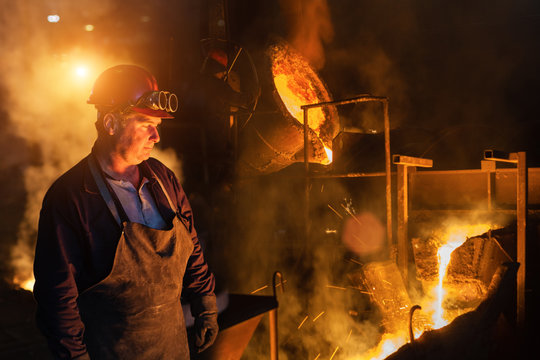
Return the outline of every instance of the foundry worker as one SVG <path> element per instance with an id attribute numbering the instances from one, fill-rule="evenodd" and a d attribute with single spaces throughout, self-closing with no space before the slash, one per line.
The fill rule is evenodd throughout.
<path id="1" fill-rule="evenodd" d="M 177 107 L 176 95 L 158 90 L 155 78 L 145 70 L 135 65 L 119 65 L 106 70 L 96 80 L 88 102 L 97 108 L 97 139 L 89 155 L 55 181 L 45 195 L 40 215 L 34 269 L 36 281 L 34 291 L 37 307 L 37 323 L 56 359 L 189 359 L 189 349 L 181 303 L 181 299 L 190 303 L 195 322 L 194 351 L 202 351 L 213 343 L 218 331 L 214 276 L 210 273 L 194 228 L 191 208 L 183 189 L 172 171 L 150 155 L 153 146 L 160 140 L 158 128 L 163 118 L 170 118 Z"/>

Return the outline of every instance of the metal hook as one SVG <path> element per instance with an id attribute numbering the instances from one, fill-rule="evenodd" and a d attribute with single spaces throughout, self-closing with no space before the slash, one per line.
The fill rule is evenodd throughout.
<path id="1" fill-rule="evenodd" d="M 414 341 L 414 336 L 412 323 L 413 317 L 415 310 L 420 310 L 421 308 L 422 307 L 418 305 L 414 305 L 410 310 L 409 317 L 409 330 L 410 342 L 413 343 Z"/>
<path id="2" fill-rule="evenodd" d="M 284 289 L 284 285 L 282 273 L 279 271 L 275 271 L 273 275 L 273 295 L 276 300 L 277 298 L 276 291 L 276 287 L 278 286 L 276 283 L 276 278 L 279 277 L 279 284 L 281 287 L 281 293 L 283 293 Z"/>

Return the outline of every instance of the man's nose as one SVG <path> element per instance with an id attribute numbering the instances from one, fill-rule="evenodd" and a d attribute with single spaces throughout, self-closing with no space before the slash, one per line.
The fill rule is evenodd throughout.
<path id="1" fill-rule="evenodd" d="M 150 140 L 156 142 L 154 143 L 158 143 L 160 140 L 159 132 L 157 128 L 158 127 L 152 127 L 152 131 L 150 135 Z"/>

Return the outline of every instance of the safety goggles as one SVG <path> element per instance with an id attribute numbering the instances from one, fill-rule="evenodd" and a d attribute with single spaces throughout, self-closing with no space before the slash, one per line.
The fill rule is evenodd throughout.
<path id="1" fill-rule="evenodd" d="M 134 107 L 139 108 L 145 107 L 154 110 L 163 110 L 170 113 L 177 111 L 178 107 L 178 100 L 177 96 L 173 93 L 165 91 L 153 91 L 146 93 L 138 99 L 134 106 Z"/>
<path id="2" fill-rule="evenodd" d="M 147 115 L 167 119 L 175 118 L 170 114 L 178 110 L 178 99 L 176 95 L 172 93 L 164 91 L 151 91 L 142 95 L 135 103 L 131 102 L 115 107 L 110 111 L 115 111 L 122 115 L 126 115 L 133 111 Z"/>

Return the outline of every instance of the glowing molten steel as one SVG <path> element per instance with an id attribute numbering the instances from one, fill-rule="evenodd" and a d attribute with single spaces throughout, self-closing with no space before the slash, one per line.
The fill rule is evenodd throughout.
<path id="1" fill-rule="evenodd" d="M 443 282 L 446 275 L 452 252 L 466 241 L 468 237 L 488 231 L 491 227 L 486 224 L 480 224 L 480 225 L 460 227 L 459 229 L 451 229 L 447 238 L 447 242 L 442 245 L 438 250 L 437 255 L 439 263 L 438 280 L 438 284 L 435 288 L 435 294 L 436 300 L 433 305 L 434 313 L 432 318 L 434 330 L 440 328 L 448 324 L 452 319 L 445 319 L 443 316 L 443 305 L 444 296 L 446 292 L 443 287 Z"/>
<path id="2" fill-rule="evenodd" d="M 288 72 L 286 67 L 280 67 L 276 62 L 273 67 L 274 79 L 274 83 L 279 94 L 284 104 L 291 115 L 302 124 L 304 123 L 302 105 L 307 104 L 315 103 L 319 101 L 317 94 L 311 83 L 304 78 L 300 77 L 295 77 L 293 73 Z M 324 122 L 325 118 L 322 108 L 309 109 L 309 125 L 316 133 L 320 133 L 320 125 Z"/>
<path id="3" fill-rule="evenodd" d="M 444 313 L 443 304 L 446 292 L 445 288 L 449 289 L 450 284 L 444 284 L 444 280 L 446 275 L 451 258 L 452 252 L 459 247 L 470 237 L 487 232 L 493 226 L 486 224 L 468 226 L 458 226 L 450 228 L 442 238 L 443 242 L 438 249 L 437 253 L 438 263 L 438 284 L 433 288 L 433 292 L 435 300 L 430 304 L 431 298 L 426 298 L 423 302 L 428 303 L 427 307 L 422 304 L 422 308 L 432 313 L 431 324 L 426 324 L 426 329 L 437 329 L 448 325 L 458 314 L 450 316 Z M 348 360 L 368 360 L 383 359 L 399 349 L 403 345 L 408 341 L 408 337 L 404 334 L 405 328 L 402 333 L 385 333 L 377 346 L 361 356 L 355 357 Z M 414 328 L 414 334 L 415 338 L 421 335 L 423 330 L 418 331 Z"/>
<path id="4" fill-rule="evenodd" d="M 384 334 L 381 340 L 377 346 L 364 355 L 353 359 L 356 360 L 380 360 L 384 359 L 396 351 L 400 347 L 406 343 L 407 341 L 406 335 L 402 334 L 390 334 L 386 333 L 388 334 Z"/>
<path id="5" fill-rule="evenodd" d="M 332 150 L 328 148 L 325 145 L 325 151 L 327 155 L 329 162 L 330 164 L 333 160 L 333 155 Z"/>
<path id="6" fill-rule="evenodd" d="M 284 44 L 278 44 L 271 49 L 272 64 L 271 69 L 275 88 L 284 108 L 300 124 L 304 125 L 304 112 L 300 106 L 305 105 L 333 101 L 322 81 L 304 58 L 290 47 Z M 332 141 L 337 131 L 336 121 L 337 113 L 334 107 L 327 106 L 308 109 L 308 126 L 315 134 L 324 147 L 324 151 L 321 155 L 323 159 L 317 162 L 328 164 L 332 162 Z"/>
<path id="7" fill-rule="evenodd" d="M 462 240 L 464 241 L 446 244 L 440 247 L 437 253 L 439 264 L 439 279 L 438 284 L 436 288 L 436 297 L 437 299 L 435 308 L 435 312 L 433 317 L 434 327 L 436 329 L 440 328 L 448 324 L 448 322 L 442 318 L 443 310 L 442 306 L 443 298 L 445 292 L 443 288 L 443 281 L 446 274 L 449 262 L 450 262 L 451 254 L 456 248 L 462 244 L 466 240 Z"/>

